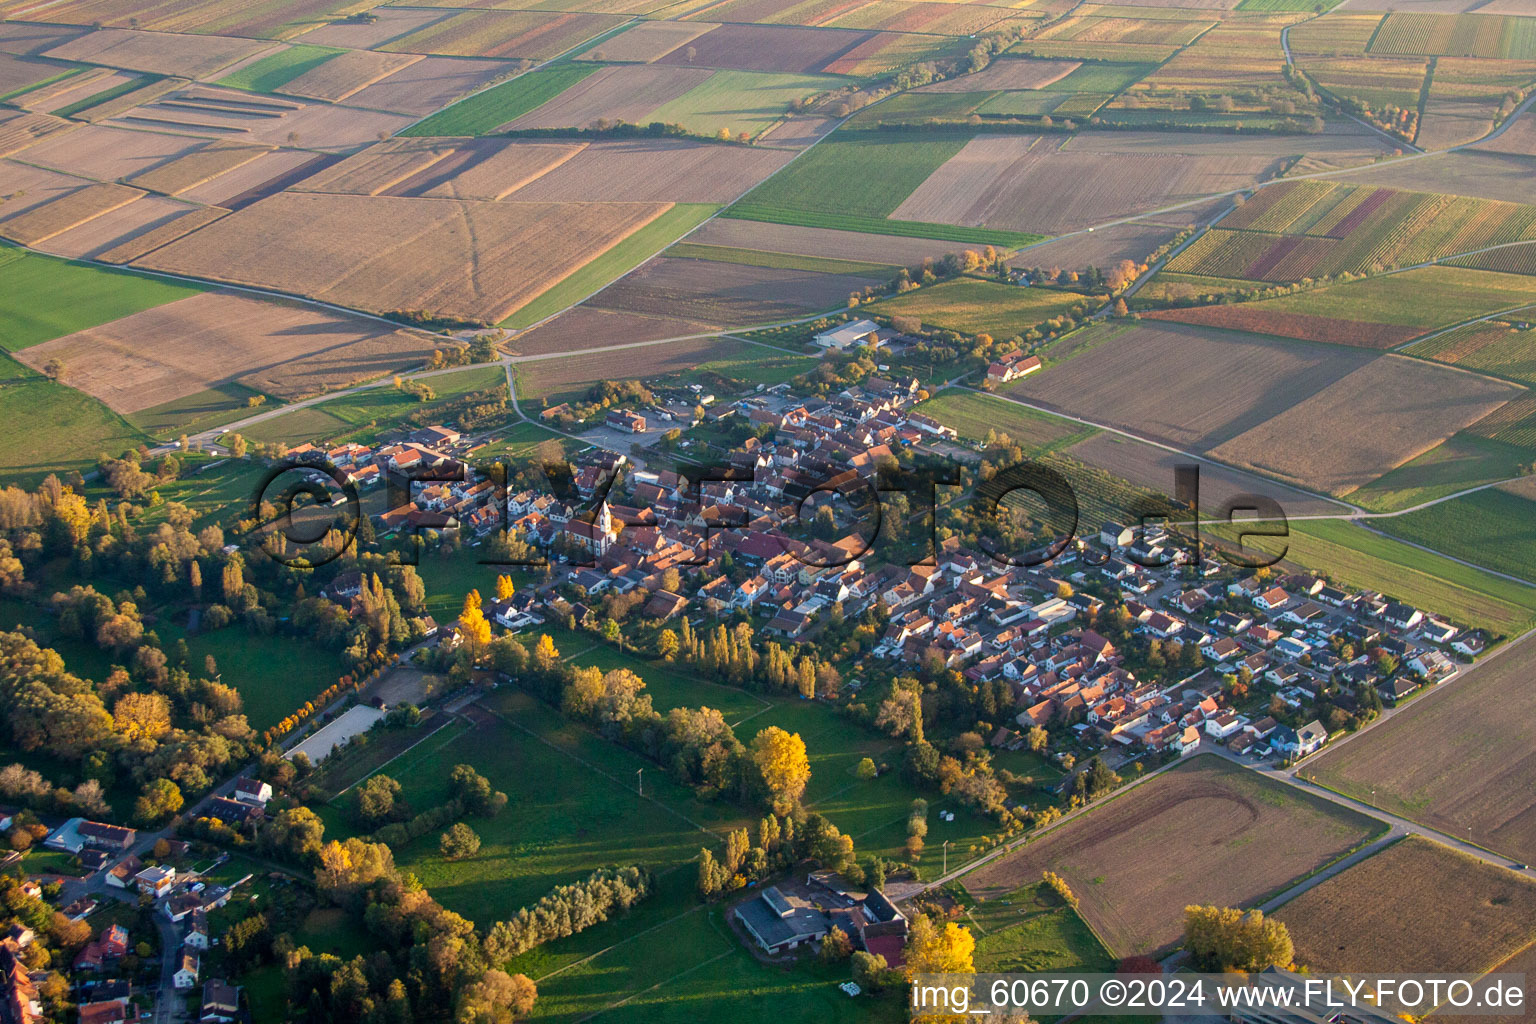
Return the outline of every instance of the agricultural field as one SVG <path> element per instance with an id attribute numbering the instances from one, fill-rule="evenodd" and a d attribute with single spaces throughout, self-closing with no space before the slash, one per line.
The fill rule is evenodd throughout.
<path id="1" fill-rule="evenodd" d="M 1095 326 L 1070 337 L 1084 345 L 1070 358 L 1007 386 L 1007 394 L 1047 407 L 1126 429 L 1165 443 L 1200 452 L 1239 435 L 1281 413 L 1365 365 L 1372 357 L 1356 350 L 1299 345 L 1198 328 L 1144 322 L 1128 331 Z"/>
<path id="2" fill-rule="evenodd" d="M 576 56 L 576 60 L 623 63 L 650 63 L 718 27 L 718 23 L 700 22 L 645 21 L 634 25 Z"/>
<path id="3" fill-rule="evenodd" d="M 145 267 L 235 283 L 256 285 L 375 312 L 414 308 L 482 322 L 498 322 L 666 211 L 668 204 L 495 203 L 386 197 L 279 193 L 176 241 L 137 262 Z"/>
<path id="4" fill-rule="evenodd" d="M 405 129 L 401 134 L 413 137 L 436 136 L 478 136 L 492 133 L 500 127 L 549 101 L 596 71 L 595 67 L 578 64 L 567 64 L 522 75 L 471 96 Z"/>
<path id="5" fill-rule="evenodd" d="M 585 144 L 570 159 L 549 172 L 519 185 L 516 191 L 503 196 L 519 201 L 566 201 L 718 203 L 730 202 L 779 169 L 790 159 L 791 153 L 759 147 L 723 146 L 683 139 L 641 139 L 633 140 L 603 140 Z M 520 139 L 514 145 L 527 146 L 533 143 Z"/>
<path id="6" fill-rule="evenodd" d="M 429 54 L 445 56 L 496 58 L 519 58 L 544 62 L 574 48 L 586 40 L 624 24 L 626 18 L 610 15 L 551 12 L 486 10 L 461 12 L 380 46 L 384 52 Z"/>
<path id="7" fill-rule="evenodd" d="M 1435 335 L 1410 347 L 1408 354 L 1470 369 L 1530 385 L 1536 385 L 1536 352 L 1532 351 L 1532 336 L 1528 329 L 1522 330 L 1517 325 L 1523 322 L 1517 313 L 1515 318 L 1482 320 Z"/>
<path id="8" fill-rule="evenodd" d="M 35 486 L 48 474 L 91 469 L 102 452 L 121 453 L 144 442 L 145 435 L 118 415 L 90 397 L 31 370 L 11 358 L 0 356 L 0 414 L 7 422 L 28 425 L 25 437 L 8 446 L 0 459 L 0 481 Z"/>
<path id="9" fill-rule="evenodd" d="M 1081 913 L 1116 957 L 1161 952 L 1179 939 L 1182 908 L 1195 902 L 1237 907 L 1253 905 L 1359 847 L 1383 829 L 1379 822 L 1212 756 L 1199 756 L 1159 775 L 966 876 L 963 883 L 987 911 L 987 904 L 1038 880 L 1045 869 L 1063 876 L 1081 901 Z"/>
<path id="10" fill-rule="evenodd" d="M 897 268 L 891 264 L 864 263 L 821 257 L 796 255 L 741 248 L 708 245 L 691 242 L 680 242 L 665 251 L 664 255 L 674 258 L 695 259 L 762 267 L 801 270 L 821 273 L 848 274 L 877 277 L 883 274 L 895 275 Z"/>
<path id="11" fill-rule="evenodd" d="M 917 317 L 925 324 L 973 335 L 985 333 L 999 339 L 1022 334 L 1030 328 L 1077 308 L 1088 311 L 1102 305 L 1102 300 L 1071 291 L 1039 287 L 1027 288 L 985 280 L 962 278 L 924 287 L 876 302 L 871 308 L 881 314 Z"/>
<path id="12" fill-rule="evenodd" d="M 177 83 L 183 87 L 168 92 L 143 95 L 139 105 L 114 113 L 107 123 L 133 130 L 163 132 L 173 137 L 238 138 L 248 142 L 281 145 L 301 144 L 311 150 L 330 152 L 343 151 L 376 141 L 382 134 L 388 137 L 411 123 L 410 116 L 386 111 L 261 94 L 220 86 Z"/>
<path id="13" fill-rule="evenodd" d="M 1066 905 L 1042 883 L 1026 884 L 1015 892 L 969 908 L 964 920 L 978 939 L 975 956 L 977 970 L 984 973 L 1054 971 L 1110 972 L 1116 963 L 1081 916 Z"/>
<path id="14" fill-rule="evenodd" d="M 580 302 L 641 265 L 652 255 L 691 230 L 716 211 L 716 207 L 702 204 L 674 204 L 665 212 L 606 251 L 559 280 L 499 324 L 506 328 L 523 329 Z"/>
<path id="15" fill-rule="evenodd" d="M 913 268 L 920 267 L 924 259 L 936 258 L 962 247 L 951 241 L 913 238 L 822 228 L 775 224 L 721 217 L 704 224 L 688 240 L 701 244 L 869 263 L 886 263 Z"/>
<path id="16" fill-rule="evenodd" d="M 1536 207 L 1460 196 L 1410 192 L 1326 182 L 1297 181 L 1265 187 L 1167 265 L 1173 273 L 1274 282 L 1289 282 L 1348 274 L 1376 273 L 1397 266 L 1410 266 L 1536 238 Z"/>
<path id="17" fill-rule="evenodd" d="M 104 125 L 87 125 L 42 140 L 26 149 L 26 162 L 106 182 L 131 177 L 198 150 L 205 144 L 199 140 L 178 135 L 138 131 Z"/>
<path id="18" fill-rule="evenodd" d="M 140 196 L 130 202 L 103 212 L 34 244 L 42 251 L 73 259 L 102 259 L 108 262 L 126 262 L 116 256 L 126 249 L 138 250 L 162 236 L 167 240 L 188 232 L 206 222 L 207 209 L 159 196 Z"/>
<path id="19" fill-rule="evenodd" d="M 592 384 L 604 380 L 645 379 L 688 372 L 709 364 L 734 365 L 773 353 L 756 345 L 730 338 L 707 337 L 618 350 L 598 351 L 561 358 L 540 359 L 518 364 L 516 370 L 519 399 L 547 399 L 551 405 L 578 397 Z M 794 362 L 783 364 L 790 371 L 776 376 L 774 382 L 793 376 L 814 364 L 804 357 L 793 357 Z"/>
<path id="20" fill-rule="evenodd" d="M 841 81 L 822 75 L 791 73 L 769 74 L 735 70 L 720 70 L 681 95 L 651 110 L 644 120 L 680 124 L 697 133 L 713 135 L 723 131 L 735 136 L 757 136 L 786 116 L 790 104 L 841 85 Z"/>
<path id="21" fill-rule="evenodd" d="M 1529 481 L 1518 481 L 1468 495 L 1401 516 L 1376 520 L 1373 525 L 1384 532 L 1490 569 L 1536 583 L 1536 533 L 1531 524 L 1536 521 L 1536 502 L 1532 498 Z"/>
<path id="22" fill-rule="evenodd" d="M 1472 14 L 1441 14 L 1397 12 L 1388 15 L 1376 31 L 1368 46 L 1368 52 L 1375 54 L 1419 54 L 1429 56 L 1456 56 L 1529 60 L 1536 59 L 1536 27 L 1528 19 L 1498 15 Z"/>
<path id="23" fill-rule="evenodd" d="M 872 38 L 869 32 L 788 26 L 725 24 L 687 42 L 658 58 L 652 63 L 744 71 L 761 71 L 804 74 L 824 71 L 827 66 Z"/>
<path id="24" fill-rule="evenodd" d="M 1092 141 L 1075 140 L 1080 148 L 1058 147 L 1055 136 L 992 135 L 978 135 L 916 187 L 890 215 L 900 219 L 1053 234 L 1079 230 L 1102 222 L 1185 202 L 1208 194 L 1252 185 L 1274 171 L 1275 159 L 1260 155 L 1186 156 L 1171 153 L 1131 155 L 1096 151 Z"/>
<path id="25" fill-rule="evenodd" d="M 1414 972 L 1485 973 L 1530 944 L 1536 925 L 1536 884 L 1511 870 L 1411 835 L 1297 897 L 1274 914 L 1286 924 L 1294 942 L 1297 962 L 1316 972 Z"/>
<path id="26" fill-rule="evenodd" d="M 1536 204 L 1536 181 L 1529 172 L 1529 161 L 1500 152 L 1469 148 L 1409 161 L 1389 161 L 1377 166 L 1352 171 L 1338 180 L 1420 191 L 1431 191 L 1453 187 L 1458 195 L 1523 204 Z"/>
<path id="27" fill-rule="evenodd" d="M 587 304 L 600 308 L 652 316 L 680 317 L 721 327 L 737 327 L 796 318 L 846 307 L 848 294 L 884 282 L 877 278 L 844 274 L 825 274 L 794 269 L 658 257 L 593 296 Z"/>
<path id="28" fill-rule="evenodd" d="M 258 92 L 278 92 L 289 82 L 312 71 L 341 54 L 341 50 L 307 45 L 294 45 L 242 65 L 239 69 L 217 81 L 222 86 Z"/>
<path id="29" fill-rule="evenodd" d="M 48 50 L 44 55 L 53 59 L 95 64 L 148 73 L 195 79 L 209 76 L 228 66 L 267 50 L 270 44 L 248 39 L 213 35 L 191 35 L 112 28 L 104 28 L 78 36 Z"/>
<path id="30" fill-rule="evenodd" d="M 957 77 L 923 87 L 919 90 L 922 94 L 987 92 L 1002 90 L 1036 90 L 1048 88 L 1058 83 L 1083 67 L 1080 61 L 1038 60 L 1026 58 L 1006 58 L 994 61 L 980 72 Z M 1083 87 L 1081 91 L 1101 91 Z"/>
<path id="31" fill-rule="evenodd" d="M 96 397 L 121 414 L 140 412 L 232 380 L 260 392 L 290 399 L 421 365 L 440 342 L 430 336 L 290 301 L 264 300 L 219 290 L 193 296 L 64 335 L 23 350 L 17 358 L 40 370 L 51 359 L 63 360 L 65 383 Z"/>
<path id="32" fill-rule="evenodd" d="M 579 304 L 518 335 L 504 345 L 519 355 L 538 355 L 576 353 L 584 349 L 604 347 L 610 338 L 623 337 L 632 342 L 649 341 L 711 333 L 715 328 L 701 322 L 616 312 Z"/>
<path id="33" fill-rule="evenodd" d="M 93 267 L 11 248 L 0 248 L 0 318 L 5 324 L 0 343 L 7 352 L 14 352 L 121 318 L 197 295 L 204 290 L 195 285 L 155 279 L 125 271 Z M 37 303 L 34 297 L 47 294 L 55 300 L 47 304 Z"/>
<path id="34" fill-rule="evenodd" d="M 508 123 L 509 130 L 570 127 L 585 127 L 600 118 L 643 124 L 655 119 L 647 116 L 649 112 L 681 96 L 714 75 L 710 69 L 639 66 L 613 66 L 602 68 L 538 107 Z"/>
<path id="35" fill-rule="evenodd" d="M 283 84 L 280 91 L 305 98 L 334 102 L 344 100 L 421 59 L 414 55 L 400 55 L 380 53 L 366 50 L 343 50 Z"/>
<path id="36" fill-rule="evenodd" d="M 1512 385 L 1430 366 L 1424 362 L 1388 355 L 1371 361 L 1268 420 L 1216 446 L 1208 452 L 1214 458 L 1320 492 L 1343 496 L 1379 477 L 1383 473 L 1433 449 L 1461 428 L 1471 425 L 1523 392 Z M 1421 396 L 1434 394 L 1434 404 L 1422 403 Z"/>
<path id="37" fill-rule="evenodd" d="M 422 57 L 345 97 L 349 105 L 361 109 L 378 109 L 421 117 L 438 111 L 460 97 L 514 74 L 519 66 L 515 62 L 447 57 Z M 316 74 L 325 75 L 324 65 Z"/>
<path id="38" fill-rule="evenodd" d="M 919 411 L 954 429 L 963 437 L 980 441 L 992 433 L 1006 435 L 1023 446 L 1026 451 L 1065 449 L 1095 435 L 1098 430 L 996 397 L 968 390 L 948 389 L 918 406 Z"/>

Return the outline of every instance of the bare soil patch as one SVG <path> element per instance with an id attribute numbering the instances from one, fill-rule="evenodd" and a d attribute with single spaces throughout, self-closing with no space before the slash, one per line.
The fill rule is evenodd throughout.
<path id="1" fill-rule="evenodd" d="M 1045 869 L 1061 874 L 1081 901 L 1081 912 L 1118 957 L 1166 950 L 1180 936 L 1183 907 L 1198 903 L 1247 907 L 1331 862 L 1366 841 L 1377 828 L 1375 821 L 1211 755 L 1201 755 L 1139 786 L 1004 857 L 983 866 L 963 879 L 968 890 L 980 900 L 996 899 L 1038 880 Z"/>
<path id="2" fill-rule="evenodd" d="M 1414 701 L 1407 709 L 1363 735 L 1326 752 L 1308 764 L 1308 773 L 1328 786 L 1453 835 L 1470 836 L 1475 842 L 1525 862 L 1536 862 L 1536 746 L 1531 743 L 1528 724 L 1536 714 L 1536 688 L 1532 688 L 1527 654 L 1513 652 L 1472 668 L 1443 691 Z"/>
<path id="3" fill-rule="evenodd" d="M 728 147 L 684 140 L 645 139 L 594 142 L 549 173 L 539 176 L 510 195 L 518 201 L 586 201 L 723 203 L 733 201 L 788 162 L 793 153 L 749 147 Z"/>
<path id="4" fill-rule="evenodd" d="M 1130 329 L 1094 328 L 1108 336 L 1061 364 L 1029 376 L 1007 392 L 1040 405 L 1125 429 L 1188 450 L 1203 452 L 1260 425 L 1329 386 L 1374 358 L 1374 354 L 1340 347 L 1307 346 L 1182 325 L 1144 323 Z"/>
<path id="5" fill-rule="evenodd" d="M 1431 449 L 1523 392 L 1521 388 L 1491 379 L 1396 355 L 1383 355 L 1246 432 L 1210 450 L 1213 457 L 1327 493 L 1344 495 Z"/>
<path id="6" fill-rule="evenodd" d="M 228 210 L 216 207 L 196 207 L 176 218 L 133 235 L 95 253 L 94 258 L 107 263 L 126 264 L 227 214 Z"/>
<path id="7" fill-rule="evenodd" d="M 491 203 L 386 197 L 278 193 L 145 257 L 145 266 L 235 283 L 253 284 L 370 311 L 417 309 L 495 323 L 669 208 L 666 204 L 622 203 Z"/>
<path id="8" fill-rule="evenodd" d="M 58 172 L 9 160 L 0 160 L 0 218 L 13 216 L 51 201 L 89 184 L 88 180 Z"/>
<path id="9" fill-rule="evenodd" d="M 290 144 L 316 150 L 343 150 L 374 142 L 382 135 L 391 135 L 411 122 L 413 118 L 392 112 L 262 96 L 231 89 L 198 86 L 169 93 L 117 115 L 114 122 L 131 127 L 275 145 Z"/>
<path id="10" fill-rule="evenodd" d="M 507 348 L 521 355 L 539 355 L 560 352 L 572 352 L 630 342 L 655 340 L 704 332 L 711 329 L 709 325 L 694 321 L 617 312 L 583 305 L 573 308 L 542 325 L 517 337 L 506 344 Z"/>
<path id="11" fill-rule="evenodd" d="M 0 157 L 11 155 L 29 147 L 47 136 L 71 127 L 71 122 L 46 114 L 16 111 L 7 116 L 0 114 Z"/>
<path id="12" fill-rule="evenodd" d="M 679 317 L 720 326 L 740 326 L 791 319 L 844 306 L 850 291 L 860 291 L 876 282 L 860 277 L 741 265 L 713 261 L 657 257 L 588 300 L 591 306 L 648 315 Z"/>
<path id="13" fill-rule="evenodd" d="M 77 37 L 47 51 L 47 56 L 57 59 L 71 60 L 157 74 L 194 78 L 206 77 L 234 63 L 271 48 L 273 44 L 266 41 L 211 35 L 199 35 L 103 28 Z"/>
<path id="14" fill-rule="evenodd" d="M 43 61 L 4 53 L 0 53 L 0 94 L 7 94 L 53 77 L 67 69 L 63 66 Z"/>
<path id="15" fill-rule="evenodd" d="M 375 20 L 366 23 L 339 20 L 304 33 L 301 41 L 306 44 L 340 47 L 364 50 L 390 42 L 427 26 L 447 19 L 454 12 L 445 9 L 378 6 L 369 11 Z"/>
<path id="16" fill-rule="evenodd" d="M 348 50 L 328 60 L 287 83 L 281 89 L 283 93 L 314 99 L 333 102 L 345 99 L 395 72 L 420 60 L 418 55 L 387 54 L 364 50 Z"/>
<path id="17" fill-rule="evenodd" d="M 404 182 L 403 187 L 412 189 L 411 194 L 440 198 L 495 200 L 508 196 L 574 158 L 586 148 L 586 142 L 537 142 L 525 140 L 495 140 L 485 139 L 466 144 L 459 151 L 467 158 L 459 161 L 453 157 L 431 168 L 420 177 L 434 179 Z"/>
<path id="18" fill-rule="evenodd" d="M 53 357 L 64 360 L 67 383 L 98 398 L 118 412 L 131 413 L 189 395 L 230 380 L 289 399 L 420 365 L 437 343 L 432 336 L 293 302 L 263 300 L 220 290 L 188 298 L 35 346 L 19 356 L 38 369 Z"/>
<path id="19" fill-rule="evenodd" d="M 512 73 L 516 66 L 506 61 L 443 57 L 426 57 L 349 96 L 348 103 L 353 107 L 391 111 L 420 117 L 438 110 L 458 98 Z"/>
<path id="20" fill-rule="evenodd" d="M 730 24 L 721 26 L 678 47 L 655 61 L 660 64 L 762 71 L 803 72 L 820 71 L 844 53 L 870 38 L 872 33 L 859 31 L 807 28 L 791 26 Z"/>
<path id="21" fill-rule="evenodd" d="M 711 76 L 711 69 L 656 66 L 620 66 L 601 69 L 542 105 L 504 126 L 513 130 L 537 128 L 584 127 L 601 118 L 637 123 L 651 111 L 681 96 Z"/>
<path id="22" fill-rule="evenodd" d="M 1025 248 L 1009 261 L 1010 266 L 1028 268 L 1033 267 L 1073 269 L 1094 265 L 1106 270 L 1125 258 L 1140 263 L 1159 246 L 1176 235 L 1178 228 L 1149 221 L 1137 221 L 1052 240 Z"/>
<path id="23" fill-rule="evenodd" d="M 840 119 L 829 116 L 806 115 L 790 115 L 757 137 L 756 144 L 795 150 L 801 150 L 818 141 L 836 128 Z"/>
<path id="24" fill-rule="evenodd" d="M 1132 482 L 1173 496 L 1175 466 L 1192 464 L 1193 460 L 1152 445 L 1107 432 L 1100 432 L 1066 450 L 1071 456 Z M 1200 507 L 1202 519 L 1221 518 L 1227 502 L 1246 494 L 1262 495 L 1277 501 L 1287 515 L 1302 515 L 1340 513 L 1346 511 L 1344 506 L 1273 481 L 1224 466 L 1202 461 L 1198 463 L 1200 485 Z"/>
<path id="25" fill-rule="evenodd" d="M 1274 914 L 1287 925 L 1296 947 L 1296 962 L 1319 972 L 1418 973 L 1484 973 L 1531 944 L 1536 932 L 1536 884 L 1520 875 L 1420 837 L 1410 836 L 1296 897 Z"/>
<path id="26" fill-rule="evenodd" d="M 174 195 L 187 191 L 271 152 L 270 147 L 231 142 L 215 142 L 180 157 L 158 165 L 129 178 L 128 183 L 148 190 Z"/>
<path id="27" fill-rule="evenodd" d="M 1082 65 L 1079 61 L 1020 58 L 998 58 L 978 73 L 959 76 L 919 88 L 919 92 L 952 93 L 987 92 L 998 90 L 1015 90 L 1040 89 L 1063 78 Z"/>
<path id="28" fill-rule="evenodd" d="M 711 337 L 626 349 L 573 355 L 569 358 L 542 360 L 520 364 L 516 367 L 521 395 L 541 396 L 569 389 L 573 385 L 620 379 L 641 379 L 653 376 L 690 370 L 700 364 L 736 355 L 746 343 L 727 338 Z"/>
<path id="29" fill-rule="evenodd" d="M 182 218 L 202 209 L 176 200 L 160 196 L 147 195 L 88 220 L 49 239 L 39 247 L 50 253 L 74 259 L 93 258 L 121 246 L 130 245 L 142 235 L 166 227 Z M 196 225 L 188 223 L 187 230 Z"/>
<path id="30" fill-rule="evenodd" d="M 1033 136 L 981 136 L 977 136 L 913 191 L 892 214 L 892 218 L 1051 233 L 1074 231 L 1119 217 L 1142 213 L 1216 192 L 1248 186 L 1273 175 L 1280 167 L 1279 158 L 1241 154 L 1190 156 L 1176 154 L 1079 152 L 1055 148 L 1055 141 Z"/>
<path id="31" fill-rule="evenodd" d="M 453 151 L 453 147 L 435 140 L 396 139 L 380 143 L 342 160 L 310 176 L 294 187 L 302 191 L 365 195 L 378 195 L 440 162 Z"/>
<path id="32" fill-rule="evenodd" d="M 53 25 L 8 22 L 0 24 L 0 52 L 18 55 L 37 55 L 45 52 L 85 33 L 86 29 Z"/>
<path id="33" fill-rule="evenodd" d="M 1352 172 L 1337 179 L 1348 183 L 1366 183 L 1427 192 L 1446 190 L 1448 182 L 1454 182 L 1454 191 L 1458 194 L 1519 203 L 1536 203 L 1536 159 L 1503 151 L 1485 151 L 1477 147 L 1404 162 L 1396 162 Z M 1495 146 L 1504 141 L 1502 137 L 1489 145 Z"/>
<path id="34" fill-rule="evenodd" d="M 24 245 L 35 246 L 94 218 L 128 204 L 145 195 L 142 191 L 118 184 L 99 183 L 90 185 L 18 214 L 0 220 L 0 236 Z"/>
<path id="35" fill-rule="evenodd" d="M 702 22 L 651 21 L 636 25 L 577 58 L 583 60 L 648 63 L 659 58 L 720 26 L 716 23 Z"/>
<path id="36" fill-rule="evenodd" d="M 130 84 L 136 81 L 150 81 L 137 73 L 104 68 L 92 68 L 52 84 L 31 90 L 8 101 L 27 110 L 42 112 L 51 112 L 89 98 L 101 92 Z"/>
<path id="37" fill-rule="evenodd" d="M 28 150 L 25 160 L 71 173 L 106 181 L 131 178 L 164 163 L 186 156 L 205 145 L 202 141 L 177 135 L 132 130 L 104 125 L 85 125 L 42 141 Z"/>
<path id="38" fill-rule="evenodd" d="M 325 158 L 317 158 L 313 153 L 291 149 L 279 149 L 267 153 L 213 177 L 180 193 L 181 198 L 228 208 L 236 208 L 278 190 L 280 183 L 310 168 L 325 163 Z"/>

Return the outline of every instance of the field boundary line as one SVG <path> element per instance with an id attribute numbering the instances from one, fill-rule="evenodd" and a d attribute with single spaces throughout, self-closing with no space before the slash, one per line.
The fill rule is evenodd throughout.
<path id="1" fill-rule="evenodd" d="M 554 750 L 627 791 L 627 784 L 604 770 L 559 746 L 525 726 L 512 720 L 500 712 L 486 706 L 481 699 L 474 702 L 481 710 Z M 720 838 L 709 829 L 675 808 L 669 806 L 654 797 L 641 795 L 638 797 L 652 803 L 718 842 Z"/>

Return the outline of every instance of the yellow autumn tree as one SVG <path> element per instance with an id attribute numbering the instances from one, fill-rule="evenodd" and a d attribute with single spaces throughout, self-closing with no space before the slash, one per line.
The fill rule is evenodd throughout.
<path id="1" fill-rule="evenodd" d="M 117 700 L 113 707 L 113 717 L 116 730 L 131 742 L 140 738 L 157 739 L 169 732 L 171 725 L 170 706 L 166 697 L 158 693 L 129 693 Z"/>
<path id="2" fill-rule="evenodd" d="M 975 973 L 974 955 L 975 941 L 968 929 L 953 922 L 948 922 L 941 928 L 928 916 L 920 915 L 912 922 L 905 949 L 905 970 L 909 981 L 918 974 Z"/>
<path id="3" fill-rule="evenodd" d="M 503 574 L 498 576 L 496 583 L 496 601 L 506 601 L 515 595 L 515 586 L 512 579 L 509 575 Z"/>
<path id="4" fill-rule="evenodd" d="M 484 615 L 478 590 L 471 590 L 467 596 L 457 623 L 459 633 L 472 652 L 477 653 L 490 643 L 491 637 L 490 626 Z"/>
<path id="5" fill-rule="evenodd" d="M 752 757 L 778 813 L 785 813 L 801 796 L 811 775 L 805 743 L 799 735 L 790 733 L 775 725 L 762 730 L 755 736 L 751 746 Z"/>

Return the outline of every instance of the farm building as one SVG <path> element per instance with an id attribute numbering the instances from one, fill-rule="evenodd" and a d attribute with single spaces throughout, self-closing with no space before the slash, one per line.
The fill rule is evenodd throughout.
<path id="1" fill-rule="evenodd" d="M 850 939 L 868 949 L 893 944 L 898 951 L 906 934 L 907 919 L 880 890 L 856 891 L 834 872 L 823 871 L 810 874 L 803 884 L 793 880 L 765 888 L 758 896 L 742 903 L 734 911 L 737 919 L 763 950 L 773 955 L 822 939 L 834 927 L 841 928 Z"/>
<path id="2" fill-rule="evenodd" d="M 605 422 L 608 427 L 630 433 L 644 433 L 647 429 L 647 422 L 644 416 L 638 414 L 628 410 L 611 410 L 606 414 Z"/>
<path id="3" fill-rule="evenodd" d="M 997 384 L 1006 383 L 1025 376 L 1041 369 L 1042 363 L 1038 356 L 1025 356 L 1021 350 L 1010 354 L 989 365 L 987 372 L 988 383 Z"/>
<path id="4" fill-rule="evenodd" d="M 844 351 L 858 345 L 867 345 L 878 348 L 894 336 L 893 332 L 868 319 L 860 319 L 813 335 L 813 341 L 819 348 L 835 351 Z"/>

